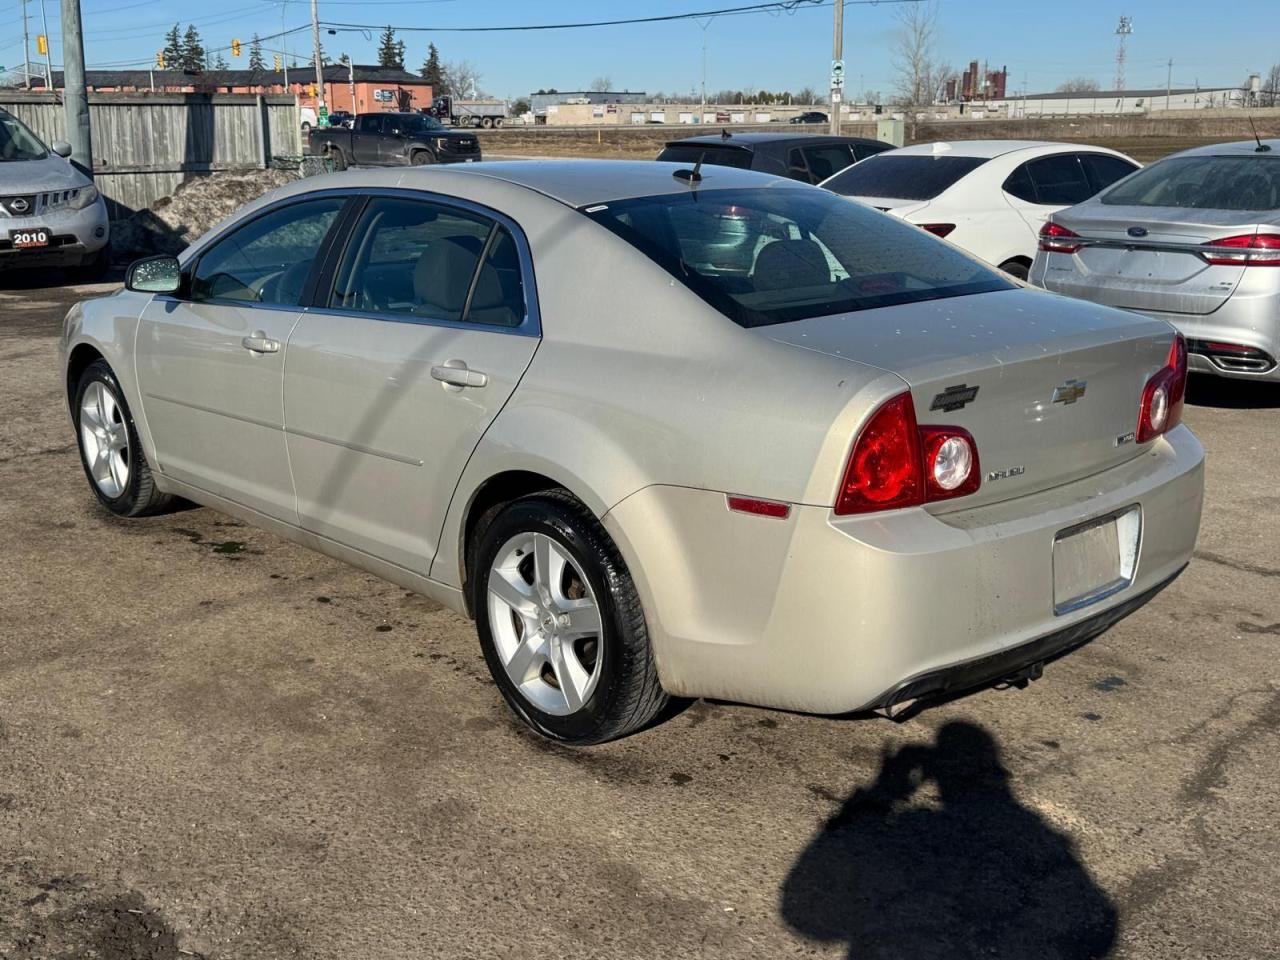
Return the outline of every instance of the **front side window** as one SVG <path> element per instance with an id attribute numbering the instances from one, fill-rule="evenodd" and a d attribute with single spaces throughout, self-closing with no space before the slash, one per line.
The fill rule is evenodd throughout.
<path id="1" fill-rule="evenodd" d="M 1150 207 L 1169 207 L 1237 211 L 1267 211 L 1280 209 L 1280 157 L 1262 156 L 1209 156 L 1175 157 L 1156 162 L 1118 184 L 1101 197 L 1102 204 Z"/>
<path id="2" fill-rule="evenodd" d="M 40 160 L 48 157 L 48 151 L 42 142 L 23 124 L 15 117 L 0 112 L 0 162 L 11 161 Z"/>
<path id="3" fill-rule="evenodd" d="M 227 300 L 256 304 L 299 305 L 314 262 L 345 201 L 342 197 L 327 197 L 304 201 L 278 208 L 239 227 L 214 243 L 199 259 L 192 276 L 191 295 L 192 300 Z"/>
<path id="4" fill-rule="evenodd" d="M 827 189 L 846 196 L 918 200 L 932 200 L 988 160 L 983 158 L 940 155 L 898 154 L 881 153 L 846 169 L 822 185 Z"/>
<path id="5" fill-rule="evenodd" d="M 994 272 L 917 228 L 826 192 L 787 187 L 695 191 L 593 205 L 587 215 L 628 241 L 718 311 L 743 326 L 753 327 L 899 304 L 1014 288 Z"/>
<path id="6" fill-rule="evenodd" d="M 369 201 L 356 226 L 341 262 L 328 304 L 334 308 L 432 320 L 464 321 L 516 327 L 524 318 L 524 297 L 518 252 L 507 230 L 486 217 L 431 202 L 379 196 Z"/>

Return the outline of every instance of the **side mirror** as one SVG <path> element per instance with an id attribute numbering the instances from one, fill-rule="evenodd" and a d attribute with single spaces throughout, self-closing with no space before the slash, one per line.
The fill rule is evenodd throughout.
<path id="1" fill-rule="evenodd" d="M 137 260 L 130 265 L 126 274 L 125 285 L 128 290 L 146 293 L 175 293 L 180 289 L 182 279 L 181 268 L 177 259 L 173 256 L 161 255 Z"/>
<path id="2" fill-rule="evenodd" d="M 52 152 L 60 157 L 67 158 L 71 156 L 73 149 L 71 144 L 65 141 L 54 141 L 51 146 Z"/>

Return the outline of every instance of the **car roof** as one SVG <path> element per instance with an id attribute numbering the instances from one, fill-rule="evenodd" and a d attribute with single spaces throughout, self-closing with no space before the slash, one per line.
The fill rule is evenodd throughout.
<path id="1" fill-rule="evenodd" d="M 876 144 L 882 142 L 871 138 L 814 134 L 801 134 L 781 132 L 747 132 L 749 133 L 733 134 L 727 139 L 720 134 L 700 135 L 666 142 L 666 146 L 674 146 L 686 144 L 699 144 L 725 146 L 751 146 L 784 142 L 801 143 L 818 143 L 822 142 Z"/>
<path id="2" fill-rule="evenodd" d="M 893 150 L 889 155 L 897 156 L 914 155 L 944 155 L 990 159 L 1014 152 L 1028 150 L 1042 150 L 1046 152 L 1055 152 L 1059 150 L 1087 150 L 1098 149 L 1112 152 L 1107 148 L 1097 148 L 1084 144 L 1075 144 L 1047 141 L 1011 140 L 973 140 L 969 141 L 942 141 L 918 144 Z"/>
<path id="3" fill-rule="evenodd" d="M 556 160 L 500 161 L 471 165 L 451 164 L 448 171 L 476 177 L 486 177 L 524 187 L 576 208 L 591 204 L 647 196 L 688 193 L 692 189 L 706 190 L 732 188 L 783 186 L 802 187 L 796 181 L 743 169 L 705 164 L 700 171 L 701 179 L 696 187 L 672 175 L 678 170 L 687 169 L 687 164 L 644 161 L 582 159 L 560 159 Z M 412 188 L 415 171 L 423 171 L 429 175 L 436 167 L 415 168 L 405 171 L 401 186 Z"/>
<path id="4" fill-rule="evenodd" d="M 1270 151 L 1258 152 L 1258 142 L 1252 139 L 1244 141 L 1212 144 L 1185 150 L 1173 155 L 1179 157 L 1213 155 L 1219 156 L 1246 155 L 1270 156 L 1280 159 L 1280 139 L 1270 138 L 1262 138 L 1262 144 L 1271 147 Z"/>

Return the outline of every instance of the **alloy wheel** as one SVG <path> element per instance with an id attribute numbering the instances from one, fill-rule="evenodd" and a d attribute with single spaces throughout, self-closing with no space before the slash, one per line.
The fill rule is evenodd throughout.
<path id="1" fill-rule="evenodd" d="M 113 500 L 121 496 L 128 486 L 132 460 L 128 429 L 119 400 L 109 386 L 101 381 L 95 380 L 87 386 L 81 398 L 80 415 L 80 430 L 83 455 L 89 472 L 101 495 Z"/>

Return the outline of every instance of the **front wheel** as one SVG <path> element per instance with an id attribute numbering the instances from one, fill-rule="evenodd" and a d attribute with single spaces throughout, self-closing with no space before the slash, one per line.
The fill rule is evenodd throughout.
<path id="1" fill-rule="evenodd" d="M 659 682 L 638 594 L 617 549 L 596 519 L 577 501 L 565 493 L 549 493 L 516 501 L 482 519 L 471 553 L 469 589 L 482 649 L 491 674 L 511 708 L 536 731 L 557 741 L 586 745 L 618 738 L 646 726 L 669 701 Z"/>
<path id="2" fill-rule="evenodd" d="M 163 511 L 170 506 L 173 498 L 157 489 L 124 395 L 110 366 L 103 360 L 97 360 L 86 368 L 81 376 L 74 394 L 72 407 L 82 464 L 93 491 L 106 508 L 119 516 L 138 517 Z"/>
<path id="3" fill-rule="evenodd" d="M 435 158 L 431 152 L 427 150 L 418 150 L 410 155 L 410 165 L 428 165 L 435 162 Z"/>

